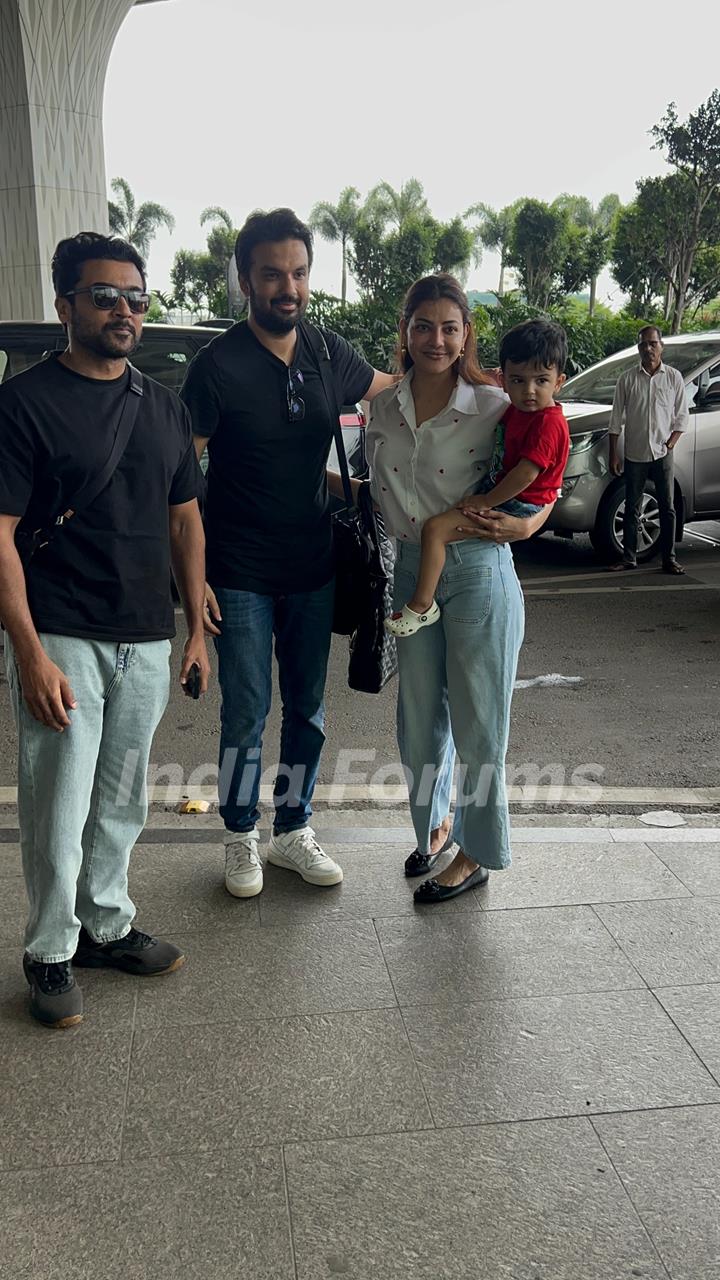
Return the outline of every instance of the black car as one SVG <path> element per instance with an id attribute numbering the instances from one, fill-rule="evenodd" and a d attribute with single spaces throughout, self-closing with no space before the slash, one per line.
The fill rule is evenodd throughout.
<path id="1" fill-rule="evenodd" d="M 194 355 L 226 326 L 226 321 L 215 327 L 208 325 L 181 326 L 149 323 L 143 326 L 141 341 L 132 359 L 139 370 L 176 392 L 180 390 L 188 366 Z M 48 352 L 65 349 L 66 343 L 65 332 L 60 322 L 0 322 L 0 383 L 38 362 Z M 346 452 L 352 474 L 359 475 L 365 472 L 364 428 L 365 418 L 359 405 L 344 407 L 340 416 Z M 338 467 L 334 445 L 328 462 L 332 468 Z"/>

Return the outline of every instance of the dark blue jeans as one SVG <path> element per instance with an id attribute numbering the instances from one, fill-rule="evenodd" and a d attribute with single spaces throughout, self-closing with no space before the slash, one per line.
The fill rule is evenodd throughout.
<path id="1" fill-rule="evenodd" d="M 249 831 L 257 825 L 263 731 L 271 705 L 273 636 L 282 702 L 282 723 L 279 767 L 274 789 L 275 833 L 287 832 L 306 826 L 312 814 L 311 802 L 324 740 L 324 692 L 331 636 L 334 581 L 315 591 L 276 596 L 220 588 L 215 590 L 222 617 L 222 635 L 214 640 L 219 660 L 219 681 L 222 694 L 219 791 L 221 815 L 229 831 Z"/>

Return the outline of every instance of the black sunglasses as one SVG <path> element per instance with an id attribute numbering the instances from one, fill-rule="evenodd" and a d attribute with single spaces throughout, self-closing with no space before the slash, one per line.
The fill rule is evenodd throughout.
<path id="1" fill-rule="evenodd" d="M 301 370 L 288 368 L 287 398 L 288 416 L 288 422 L 297 423 L 303 421 L 305 416 L 305 401 L 297 392 L 295 383 L 304 388 L 304 377 Z"/>
<path id="2" fill-rule="evenodd" d="M 121 297 L 125 300 L 131 312 L 141 314 L 147 312 L 150 304 L 150 295 L 140 290 L 134 289 L 119 289 L 111 286 L 101 285 L 95 285 L 85 288 L 69 291 L 64 296 L 71 297 L 83 294 L 90 294 L 95 307 L 102 310 L 110 311 L 115 309 Z"/>

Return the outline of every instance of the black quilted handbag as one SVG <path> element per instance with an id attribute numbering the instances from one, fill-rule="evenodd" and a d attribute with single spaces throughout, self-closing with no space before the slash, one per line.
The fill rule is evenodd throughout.
<path id="1" fill-rule="evenodd" d="M 348 682 L 351 689 L 378 694 L 397 669 L 396 641 L 384 629 L 384 620 L 392 610 L 394 551 L 374 507 L 368 482 L 360 486 L 358 501 L 354 502 L 340 424 L 338 402 L 333 380 L 331 361 L 323 335 L 313 326 L 305 325 L 318 363 L 333 422 L 333 432 L 342 479 L 346 506 L 332 517 L 336 575 L 333 633 L 348 636 L 350 651 Z"/>
<path id="2" fill-rule="evenodd" d="M 370 693 L 379 693 L 397 670 L 396 640 L 384 629 L 384 620 L 392 611 L 394 551 L 392 542 L 386 535 L 380 518 L 374 509 L 369 484 L 364 483 L 359 491 L 358 508 L 370 551 L 365 577 L 363 606 L 357 626 L 350 638 L 350 651 L 348 683 L 352 689 Z"/>

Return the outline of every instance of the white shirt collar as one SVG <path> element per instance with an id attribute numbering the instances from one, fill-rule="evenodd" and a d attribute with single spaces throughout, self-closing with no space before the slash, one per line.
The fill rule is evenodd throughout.
<path id="1" fill-rule="evenodd" d="M 459 377 L 447 407 L 447 411 L 453 409 L 457 412 L 469 415 L 477 414 L 478 410 L 474 385 Z M 405 412 L 412 403 L 412 396 L 411 385 L 413 374 L 412 367 L 397 385 L 395 390 L 395 394 L 400 408 Z"/>

